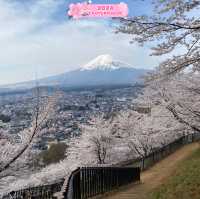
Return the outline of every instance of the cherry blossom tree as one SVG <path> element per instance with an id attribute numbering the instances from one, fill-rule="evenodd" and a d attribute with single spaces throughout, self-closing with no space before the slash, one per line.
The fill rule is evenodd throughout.
<path id="1" fill-rule="evenodd" d="M 199 103 L 200 99 L 199 90 L 199 75 L 192 73 L 183 74 L 174 76 L 170 79 L 170 81 L 153 81 L 149 86 L 144 89 L 144 94 L 137 99 L 137 101 L 151 101 L 151 106 L 153 107 L 157 106 L 168 111 L 175 120 L 185 127 L 189 128 L 193 132 L 199 132 L 200 128 L 199 127 Z"/>
<path id="2" fill-rule="evenodd" d="M 36 92 L 35 103 L 33 110 L 33 116 L 32 121 L 29 128 L 25 129 L 18 134 L 19 138 L 20 136 L 20 141 L 16 142 L 12 139 L 9 137 L 5 139 L 1 140 L 0 151 L 0 178 L 4 178 L 5 177 L 18 175 L 18 173 L 26 173 L 28 164 L 31 160 L 31 148 L 32 146 L 42 134 L 42 129 L 48 119 L 54 115 L 56 101 L 59 95 L 55 94 L 51 96 L 46 98 L 46 100 L 41 101 L 40 91 L 38 86 L 35 90 Z"/>
<path id="3" fill-rule="evenodd" d="M 142 45 L 148 42 L 150 42 L 152 46 L 152 56 L 160 56 L 164 58 L 164 60 L 153 72 L 146 76 L 147 87 L 145 90 L 144 101 L 159 105 L 162 104 L 163 107 L 170 112 L 174 119 L 184 126 L 186 126 L 194 131 L 199 131 L 199 94 L 200 60 L 200 22 L 199 17 L 200 1 L 196 0 L 169 0 L 163 1 L 153 0 L 154 10 L 153 15 L 139 16 L 127 19 L 121 19 L 121 25 L 116 32 L 121 32 L 127 34 L 131 34 L 133 38 L 132 42 L 136 42 Z"/>
<path id="4" fill-rule="evenodd" d="M 87 137 L 87 141 L 90 146 L 91 146 L 92 152 L 94 155 L 94 159 L 95 159 L 97 164 L 107 164 L 105 163 L 109 161 L 109 153 L 111 149 L 111 144 L 112 140 L 111 133 L 111 129 L 110 120 L 105 120 L 103 115 L 98 115 L 100 116 L 93 117 L 90 122 L 90 125 L 88 126 L 83 126 L 82 129 L 83 137 Z"/>
<path id="5" fill-rule="evenodd" d="M 199 12 L 200 4 L 199 0 L 164 0 L 166 1 L 153 0 L 154 10 L 153 15 L 147 16 L 138 16 L 126 19 L 121 19 L 122 24 L 119 28 L 117 32 L 121 32 L 127 34 L 131 34 L 133 38 L 132 42 L 137 42 L 142 45 L 147 42 L 151 42 L 152 48 L 152 55 L 157 56 L 165 55 L 165 57 L 169 57 L 159 65 L 158 70 L 150 76 L 148 76 L 148 79 L 159 77 L 164 75 L 165 78 L 175 73 L 182 71 L 186 68 L 190 67 L 194 71 L 199 71 L 200 67 L 199 64 L 200 58 L 199 54 L 200 44 L 200 27 Z"/>

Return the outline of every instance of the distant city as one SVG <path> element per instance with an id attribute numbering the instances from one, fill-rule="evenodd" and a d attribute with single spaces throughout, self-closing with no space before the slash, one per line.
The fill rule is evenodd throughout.
<path id="1" fill-rule="evenodd" d="M 33 149 L 38 150 L 46 150 L 49 144 L 57 141 L 61 142 L 75 136 L 78 136 L 80 132 L 79 128 L 80 124 L 86 124 L 91 117 L 100 114 L 104 114 L 105 117 L 111 117 L 113 113 L 130 108 L 132 101 L 141 90 L 143 86 L 138 84 L 132 86 L 128 85 L 119 86 L 97 87 L 80 89 L 68 89 L 62 88 L 62 98 L 59 99 L 56 108 L 56 115 L 47 122 L 46 126 L 43 127 L 43 136 L 39 138 L 39 141 L 33 145 Z M 2 93 L 0 94 L 0 137 L 3 139 L 7 131 L 6 136 L 10 137 L 16 141 L 20 141 L 21 140 L 18 133 L 30 126 L 35 102 L 34 89 L 21 92 Z M 42 102 L 48 96 L 48 92 L 44 92 L 40 97 Z M 1 134 L 1 131 L 5 133 Z M 50 90 L 50 89 L 44 88 Z"/>

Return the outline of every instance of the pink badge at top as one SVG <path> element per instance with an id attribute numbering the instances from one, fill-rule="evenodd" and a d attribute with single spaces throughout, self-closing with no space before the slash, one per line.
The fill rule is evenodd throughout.
<path id="1" fill-rule="evenodd" d="M 68 15 L 74 18 L 75 19 L 90 17 L 127 17 L 128 15 L 128 8 L 127 4 L 123 3 L 115 4 L 91 4 L 86 2 L 82 2 L 84 3 L 70 4 L 69 8 Z"/>

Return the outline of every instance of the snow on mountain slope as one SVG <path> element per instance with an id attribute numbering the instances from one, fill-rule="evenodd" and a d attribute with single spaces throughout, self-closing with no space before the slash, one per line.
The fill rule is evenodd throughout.
<path id="1" fill-rule="evenodd" d="M 95 69 L 102 70 L 114 70 L 118 69 L 122 67 L 126 68 L 130 68 L 131 66 L 125 63 L 123 63 L 119 61 L 114 61 L 111 55 L 107 54 L 103 55 L 101 55 L 97 57 L 88 63 L 86 65 L 82 66 L 80 70 L 82 71 L 87 70 L 97 70 Z"/>
<path id="2" fill-rule="evenodd" d="M 78 69 L 74 70 L 58 75 L 52 76 L 45 78 L 39 79 L 38 82 L 40 86 L 53 86 L 74 87 L 94 86 L 111 85 L 124 85 L 138 83 L 142 83 L 143 81 L 141 77 L 145 75 L 149 71 L 144 69 L 135 68 L 126 63 L 119 61 L 113 60 L 112 56 L 105 54 L 107 55 L 101 55 L 92 60 L 88 64 L 84 65 Z M 19 89 L 29 89 L 35 87 L 36 84 L 35 81 L 24 82 L 15 84 L 2 86 L 0 89 L 2 88 L 15 90 Z"/>

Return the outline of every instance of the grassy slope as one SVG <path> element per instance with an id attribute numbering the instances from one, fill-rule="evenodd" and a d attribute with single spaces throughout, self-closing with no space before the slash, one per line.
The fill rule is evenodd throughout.
<path id="1" fill-rule="evenodd" d="M 154 191 L 151 196 L 151 199 L 200 199 L 200 149 L 197 149 L 192 155 L 185 160 L 181 162 L 176 170 L 173 175 L 173 176 L 169 177 L 167 181 L 161 186 L 155 190 Z"/>

